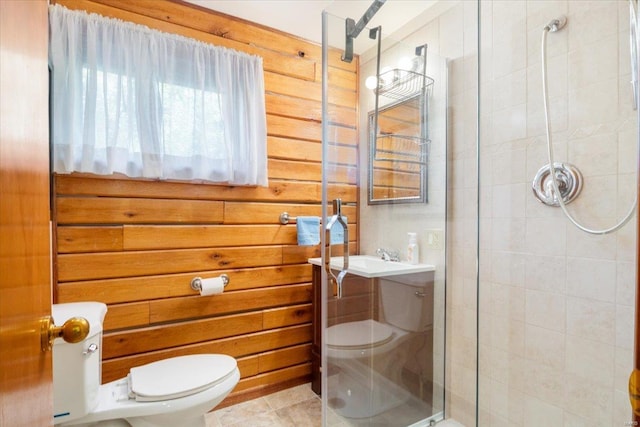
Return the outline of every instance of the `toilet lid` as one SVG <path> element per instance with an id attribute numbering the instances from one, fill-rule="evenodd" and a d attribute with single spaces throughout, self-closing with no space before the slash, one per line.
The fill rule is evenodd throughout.
<path id="1" fill-rule="evenodd" d="M 227 355 L 217 354 L 201 354 L 176 357 L 158 361 L 131 369 L 128 377 L 129 383 L 129 396 L 138 401 L 158 401 L 178 398 L 194 394 L 211 387 L 217 383 L 222 381 L 235 370 L 237 364 L 235 359 Z"/>
<path id="2" fill-rule="evenodd" d="M 392 339 L 393 329 L 387 325 L 383 324 L 371 319 L 367 320 L 343 323 L 332 326 L 327 329 L 327 345 L 335 347 L 348 347 L 352 348 L 359 347 L 369 347 L 384 344 Z"/>

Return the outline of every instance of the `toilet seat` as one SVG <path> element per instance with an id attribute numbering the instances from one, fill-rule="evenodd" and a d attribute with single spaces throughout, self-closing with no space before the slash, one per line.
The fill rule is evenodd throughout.
<path id="1" fill-rule="evenodd" d="M 366 320 L 342 323 L 331 326 L 327 330 L 327 343 L 329 347 L 347 349 L 369 348 L 386 344 L 393 339 L 393 330 L 390 326 L 371 319 Z"/>
<path id="2" fill-rule="evenodd" d="M 156 402 L 188 396 L 210 388 L 224 380 L 235 371 L 237 364 L 235 358 L 221 354 L 199 354 L 195 355 L 180 356 L 154 362 L 131 369 L 127 378 L 128 386 L 128 393 L 130 398 L 140 402 Z"/>

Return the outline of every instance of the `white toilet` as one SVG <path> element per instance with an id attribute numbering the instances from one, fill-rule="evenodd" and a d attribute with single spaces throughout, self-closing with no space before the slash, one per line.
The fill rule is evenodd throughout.
<path id="1" fill-rule="evenodd" d="M 58 339 L 53 343 L 54 424 L 64 426 L 84 426 L 109 427 L 113 426 L 154 427 L 205 427 L 204 414 L 220 403 L 233 389 L 239 381 L 240 375 L 235 358 L 226 355 L 216 354 L 200 354 L 170 358 L 131 369 L 127 377 L 101 385 L 102 327 L 107 308 L 105 304 L 96 302 L 56 304 L 52 305 L 52 317 L 58 325 L 73 317 L 85 317 L 90 323 L 90 332 L 84 341 L 74 344 Z"/>
<path id="2" fill-rule="evenodd" d="M 341 415 L 350 418 L 362 418 L 371 417 L 386 411 L 408 399 L 411 395 L 403 388 L 401 377 L 407 349 L 403 348 L 402 344 L 433 326 L 433 288 L 432 273 L 419 273 L 378 279 L 379 287 L 379 306 L 381 310 L 381 321 L 371 319 L 337 324 L 328 328 L 326 335 L 328 364 L 337 374 L 329 378 L 329 401 L 334 410 Z"/>

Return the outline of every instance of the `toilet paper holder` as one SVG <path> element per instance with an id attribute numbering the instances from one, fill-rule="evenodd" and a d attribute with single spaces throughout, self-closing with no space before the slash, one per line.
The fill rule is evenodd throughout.
<path id="1" fill-rule="evenodd" d="M 191 281 L 190 285 L 193 290 L 198 292 L 202 291 L 202 278 L 200 277 L 194 277 Z M 223 274 L 219 276 L 221 278 L 223 282 L 223 286 L 226 287 L 229 283 L 230 280 L 228 275 L 227 274 Z"/>

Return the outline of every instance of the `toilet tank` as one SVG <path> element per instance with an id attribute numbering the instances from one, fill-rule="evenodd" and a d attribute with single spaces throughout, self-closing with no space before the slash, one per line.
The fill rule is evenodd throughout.
<path id="1" fill-rule="evenodd" d="M 81 418 L 96 408 L 98 404 L 98 392 L 101 382 L 101 352 L 103 323 L 107 308 L 105 304 L 97 302 L 78 302 L 76 303 L 52 304 L 52 316 L 56 325 L 60 326 L 67 320 L 73 317 L 84 317 L 90 323 L 90 332 L 84 341 L 74 344 L 68 343 L 59 338 L 54 341 L 53 354 L 54 424 L 66 422 Z"/>
<path id="2" fill-rule="evenodd" d="M 434 272 L 428 272 L 382 277 L 378 279 L 381 305 L 385 322 L 406 331 L 415 332 L 425 331 L 433 326 L 434 288 Z"/>

